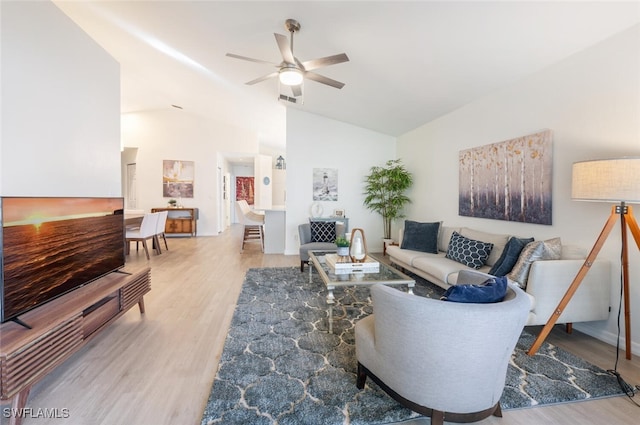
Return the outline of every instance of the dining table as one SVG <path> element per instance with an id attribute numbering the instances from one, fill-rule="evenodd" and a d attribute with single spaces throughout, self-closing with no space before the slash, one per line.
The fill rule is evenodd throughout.
<path id="1" fill-rule="evenodd" d="M 140 226 L 141 223 L 144 216 L 144 214 L 125 214 L 124 219 L 125 228 L 126 227 L 131 227 Z"/>

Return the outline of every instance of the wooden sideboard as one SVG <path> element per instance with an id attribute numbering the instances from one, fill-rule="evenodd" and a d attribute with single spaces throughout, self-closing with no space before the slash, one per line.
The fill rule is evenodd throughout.
<path id="1" fill-rule="evenodd" d="M 135 305 L 139 306 L 140 312 L 144 313 L 144 295 L 150 291 L 150 268 L 144 268 L 132 274 L 114 272 L 24 314 L 19 319 L 31 326 L 31 330 L 13 322 L 6 322 L 0 325 L 0 400 L 11 400 L 11 414 L 9 420 L 10 425 L 19 425 L 23 419 L 18 412 L 25 408 L 28 396 L 32 386 L 85 345 L 111 323 Z"/>
<path id="2" fill-rule="evenodd" d="M 165 230 L 165 234 L 188 234 L 192 236 L 196 236 L 197 230 L 198 208 L 177 208 L 167 207 L 165 208 L 152 208 L 151 212 L 168 211 L 168 215 Z"/>

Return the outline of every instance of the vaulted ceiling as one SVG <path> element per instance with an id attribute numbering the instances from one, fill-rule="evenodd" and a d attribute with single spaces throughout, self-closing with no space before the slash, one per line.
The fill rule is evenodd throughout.
<path id="1" fill-rule="evenodd" d="M 264 144 L 281 147 L 285 140 L 285 107 L 293 107 L 389 135 L 397 136 L 517 81 L 640 22 L 640 5 L 637 1 L 617 2 L 440 1 L 387 2 L 353 1 L 226 2 L 220 1 L 54 1 L 53 2 L 121 64 L 122 112 L 167 108 L 177 104 L 187 111 L 255 131 Z M 287 105 L 277 100 L 280 88 L 275 78 L 249 86 L 244 83 L 275 70 L 271 66 L 226 57 L 227 52 L 278 63 L 282 60 L 273 33 L 288 35 L 283 22 L 292 17 L 301 23 L 301 29 L 295 36 L 294 55 L 303 61 L 345 52 L 351 61 L 316 70 L 321 74 L 346 84 L 341 90 L 307 80 L 304 85 L 304 105 Z"/>

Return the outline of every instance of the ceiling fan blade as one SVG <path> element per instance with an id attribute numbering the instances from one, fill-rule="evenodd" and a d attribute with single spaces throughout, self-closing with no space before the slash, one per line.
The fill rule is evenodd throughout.
<path id="1" fill-rule="evenodd" d="M 295 64 L 295 59 L 288 40 L 286 36 L 280 34 L 274 33 L 278 46 L 284 61 L 291 64 Z"/>
<path id="2" fill-rule="evenodd" d="M 301 85 L 297 85 L 295 86 L 291 86 L 292 92 L 294 97 L 298 97 L 302 95 L 302 90 Z"/>
<path id="3" fill-rule="evenodd" d="M 271 62 L 261 60 L 238 55 L 230 53 L 227 53 L 226 56 L 234 58 L 253 62 L 271 65 L 273 66 L 277 66 L 279 65 Z"/>
<path id="4" fill-rule="evenodd" d="M 278 75 L 278 71 L 271 73 L 255 79 L 244 84 L 248 85 L 252 85 L 276 76 Z"/>
<path id="5" fill-rule="evenodd" d="M 303 62 L 302 65 L 304 69 L 308 71 L 331 65 L 337 64 L 349 61 L 348 56 L 344 53 L 335 55 L 311 60 Z"/>
<path id="6" fill-rule="evenodd" d="M 334 87 L 340 89 L 345 85 L 344 83 L 334 80 L 316 73 L 312 72 L 305 72 L 304 76 L 309 79 L 320 83 Z"/>

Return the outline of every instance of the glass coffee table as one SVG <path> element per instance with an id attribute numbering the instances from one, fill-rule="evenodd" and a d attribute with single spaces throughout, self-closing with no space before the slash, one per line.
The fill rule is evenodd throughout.
<path id="1" fill-rule="evenodd" d="M 333 305 L 335 304 L 334 289 L 344 287 L 368 286 L 379 283 L 387 285 L 407 285 L 408 289 L 408 293 L 413 294 L 413 288 L 415 285 L 415 280 L 392 267 L 380 262 L 379 271 L 375 272 L 358 272 L 342 274 L 335 274 L 331 266 L 325 262 L 325 254 L 335 254 L 335 251 L 309 251 L 309 280 L 311 284 L 312 279 L 313 269 L 315 268 L 322 279 L 327 289 L 326 301 L 328 306 L 329 320 L 329 333 L 333 333 Z"/>

